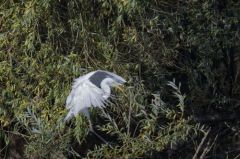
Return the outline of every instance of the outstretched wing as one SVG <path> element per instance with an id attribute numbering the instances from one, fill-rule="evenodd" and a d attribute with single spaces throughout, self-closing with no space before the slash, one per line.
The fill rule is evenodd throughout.
<path id="1" fill-rule="evenodd" d="M 66 103 L 66 108 L 69 109 L 72 107 L 73 102 L 73 98 L 75 95 L 77 87 L 81 85 L 86 80 L 86 76 L 81 76 L 83 77 L 80 77 L 74 80 L 72 87 L 72 89 L 70 93 L 67 98 Z"/>
<path id="2" fill-rule="evenodd" d="M 69 112 L 65 119 L 66 120 L 68 120 L 74 116 L 75 116 L 80 112 L 85 113 L 86 108 L 93 106 L 94 107 L 104 107 L 104 105 L 106 101 L 107 100 L 103 97 L 104 93 L 101 89 L 92 84 L 87 78 L 82 78 L 80 79 L 76 79 L 73 85 L 72 90 L 68 97 L 67 98 L 66 104 L 66 108 L 69 109 Z M 85 114 L 86 116 L 88 115 L 86 114 Z"/>
<path id="3" fill-rule="evenodd" d="M 120 76 L 114 73 L 107 71 L 101 70 L 97 70 L 103 72 L 104 72 L 108 74 L 114 78 L 119 84 L 122 84 L 126 82 L 126 80 Z"/>

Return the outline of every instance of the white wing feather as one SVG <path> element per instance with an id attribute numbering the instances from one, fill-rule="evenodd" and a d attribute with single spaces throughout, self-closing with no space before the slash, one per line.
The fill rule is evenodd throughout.
<path id="1" fill-rule="evenodd" d="M 68 114 L 65 118 L 65 122 L 66 121 L 70 119 L 74 116 L 75 116 L 80 112 L 85 113 L 86 116 L 88 116 L 89 115 L 84 112 L 87 110 L 85 109 L 92 106 L 95 107 L 104 107 L 104 105 L 106 101 L 107 100 L 103 97 L 104 93 L 101 89 L 92 84 L 91 83 L 87 78 L 89 78 L 86 76 L 82 76 L 74 81 L 71 92 L 67 98 L 66 103 L 66 108 L 69 109 L 69 113 Z"/>
<path id="2" fill-rule="evenodd" d="M 91 72 L 87 74 L 80 77 L 76 79 L 75 78 L 72 86 L 72 90 L 67 98 L 66 103 L 66 108 L 69 109 L 72 107 L 73 96 L 74 97 L 76 93 L 76 91 L 78 87 L 79 86 L 85 82 L 89 76 L 90 76 L 95 72 Z"/>

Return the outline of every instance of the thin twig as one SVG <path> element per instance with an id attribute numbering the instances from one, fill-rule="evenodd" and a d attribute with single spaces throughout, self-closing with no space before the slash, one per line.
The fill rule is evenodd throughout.
<path id="1" fill-rule="evenodd" d="M 208 142 L 207 146 L 203 151 L 199 159 L 204 159 L 204 158 L 206 155 L 212 148 L 215 143 L 218 136 L 217 134 L 216 137 L 215 136 L 214 140 L 210 146 L 209 147 L 210 141 Z"/>
<path id="2" fill-rule="evenodd" d="M 202 148 L 204 143 L 207 138 L 208 135 L 211 130 L 211 128 L 209 128 L 205 134 L 204 135 L 204 136 L 201 141 L 200 144 L 199 144 L 197 149 L 193 157 L 193 159 L 197 159 L 198 155 L 200 152 L 201 148 Z"/>

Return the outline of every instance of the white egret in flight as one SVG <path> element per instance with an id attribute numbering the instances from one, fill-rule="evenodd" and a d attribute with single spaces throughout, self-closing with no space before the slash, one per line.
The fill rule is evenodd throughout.
<path id="1" fill-rule="evenodd" d="M 80 113 L 83 113 L 87 118 L 89 122 L 90 126 L 90 131 L 91 131 L 98 137 L 102 140 L 107 143 L 107 142 L 94 131 L 91 123 L 90 116 L 88 109 L 90 107 L 96 107 L 103 108 L 104 106 L 111 94 L 111 87 L 116 87 L 122 85 L 126 82 L 126 80 L 119 76 L 113 73 L 106 71 L 101 70 L 97 70 L 89 73 L 78 78 L 74 80 L 74 82 L 72 86 L 72 89 L 66 101 L 66 107 L 69 111 L 67 115 L 64 120 L 67 121 L 71 119 L 72 117 L 76 116 Z"/>

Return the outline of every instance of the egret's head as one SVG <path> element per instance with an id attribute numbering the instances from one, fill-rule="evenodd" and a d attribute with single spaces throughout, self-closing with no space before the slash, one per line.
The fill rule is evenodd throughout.
<path id="1" fill-rule="evenodd" d="M 102 81 L 101 86 L 102 89 L 106 89 L 106 87 L 115 87 L 116 89 L 122 91 L 120 92 L 124 92 L 123 86 L 122 85 L 126 82 L 122 77 L 121 79 L 113 77 L 114 76 L 110 76 L 108 77 L 107 77 Z"/>

